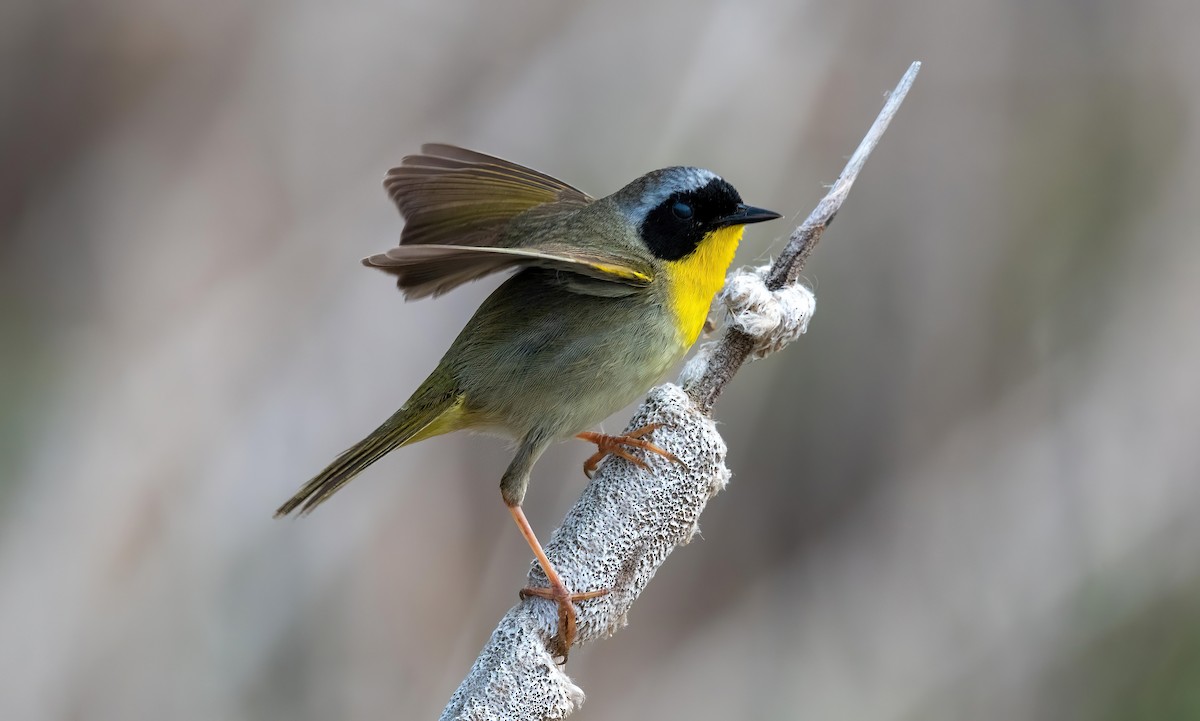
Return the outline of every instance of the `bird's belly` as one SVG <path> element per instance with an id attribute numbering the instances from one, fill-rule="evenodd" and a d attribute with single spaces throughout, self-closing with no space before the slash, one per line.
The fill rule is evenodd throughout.
<path id="1" fill-rule="evenodd" d="M 607 299 L 564 293 L 557 304 L 539 303 L 525 306 L 523 319 L 516 327 L 508 326 L 504 334 L 464 349 L 472 359 L 461 367 L 460 382 L 478 429 L 499 430 L 518 439 L 535 430 L 563 439 L 588 429 L 637 399 L 687 353 L 687 345 L 662 308 L 656 304 L 631 304 L 629 299 Z M 552 312 L 535 312 L 549 307 Z"/>
<path id="2" fill-rule="evenodd" d="M 499 421 L 498 425 L 515 437 L 522 437 L 534 429 L 544 429 L 554 436 L 565 438 L 591 428 L 617 411 L 635 401 L 660 379 L 683 354 L 683 349 L 667 346 L 648 353 L 644 349 L 631 356 L 621 357 L 603 348 L 592 348 L 586 356 L 555 363 L 540 361 L 512 374 L 512 383 L 499 391 L 479 395 L 480 405 L 488 408 L 488 416 Z"/>
<path id="3" fill-rule="evenodd" d="M 561 411 L 558 419 L 560 436 L 567 437 L 592 428 L 616 412 L 639 399 L 653 385 L 658 382 L 683 353 L 683 349 L 661 348 L 662 353 L 646 354 L 635 367 L 628 368 L 622 373 L 613 373 L 602 367 L 596 369 L 595 374 L 569 374 L 569 385 L 558 384 L 562 400 Z"/>

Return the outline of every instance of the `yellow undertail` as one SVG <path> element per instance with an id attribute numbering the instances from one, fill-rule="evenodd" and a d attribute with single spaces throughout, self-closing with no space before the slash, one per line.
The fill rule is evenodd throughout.
<path id="1" fill-rule="evenodd" d="M 464 396 L 455 392 L 432 394 L 423 386 L 407 403 L 367 437 L 342 453 L 320 473 L 309 481 L 289 500 L 277 509 L 275 517 L 287 515 L 299 507 L 302 514 L 310 512 L 362 471 L 394 449 L 464 427 L 466 417 Z"/>

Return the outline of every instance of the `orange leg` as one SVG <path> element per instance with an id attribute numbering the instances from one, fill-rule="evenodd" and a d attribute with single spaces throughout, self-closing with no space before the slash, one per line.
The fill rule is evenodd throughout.
<path id="1" fill-rule="evenodd" d="M 610 592 L 606 589 L 581 593 L 571 593 L 549 560 L 526 518 L 520 505 L 510 505 L 509 511 L 549 581 L 550 588 L 536 588 L 528 587 L 521 590 L 520 595 L 522 599 L 533 596 L 554 601 L 558 604 L 559 622 L 558 632 L 552 641 L 552 653 L 566 661 L 568 653 L 576 638 L 576 614 L 573 602 L 600 597 Z"/>
<path id="2" fill-rule="evenodd" d="M 674 455 L 641 438 L 664 425 L 660 423 L 653 423 L 634 430 L 625 435 L 609 435 L 593 432 L 578 433 L 576 437 L 597 444 L 598 450 L 583 463 L 584 474 L 591 478 L 599 464 L 608 454 L 617 455 L 642 468 L 649 468 L 645 461 L 634 456 L 625 449 L 625 447 L 637 448 L 660 455 L 675 463 L 683 463 Z"/>

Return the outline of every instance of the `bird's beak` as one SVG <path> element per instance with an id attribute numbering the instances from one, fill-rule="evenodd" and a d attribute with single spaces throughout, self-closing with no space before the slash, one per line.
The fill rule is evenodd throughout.
<path id="1" fill-rule="evenodd" d="M 735 212 L 718 220 L 718 225 L 723 227 L 727 226 L 744 225 L 768 221 L 782 217 L 780 213 L 739 203 Z"/>

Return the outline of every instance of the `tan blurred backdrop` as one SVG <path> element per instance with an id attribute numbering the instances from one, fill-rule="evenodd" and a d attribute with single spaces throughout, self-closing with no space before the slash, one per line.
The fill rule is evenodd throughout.
<path id="1" fill-rule="evenodd" d="M 401 223 L 379 185 L 385 170 L 424 141 L 445 140 L 511 158 L 603 195 L 650 168 L 683 163 L 714 168 L 754 203 L 803 217 L 834 177 L 909 61 L 926 63 L 914 90 L 805 274 L 820 302 L 808 336 L 781 356 L 744 368 L 717 408 L 735 478 L 703 517 L 703 538 L 673 556 L 615 639 L 573 653 L 569 671 L 590 697 L 579 718 L 933 720 L 1200 719 L 1200 242 L 1200 4 L 1170 0 L 740 2 L 387 3 L 8 0 L 0 15 L 0 719 L 433 719 L 524 580 L 529 554 L 502 508 L 496 485 L 509 454 L 497 440 L 454 435 L 391 455 L 309 519 L 273 521 L 270 512 L 316 470 L 394 410 L 421 380 L 495 281 L 406 305 L 389 280 L 357 261 L 396 242 Z M 578 465 L 590 449 L 577 442 L 556 447 L 536 469 L 527 508 L 546 535 L 585 484 Z M 782 223 L 753 227 L 737 257 L 746 264 L 768 259 L 791 227 Z"/>

